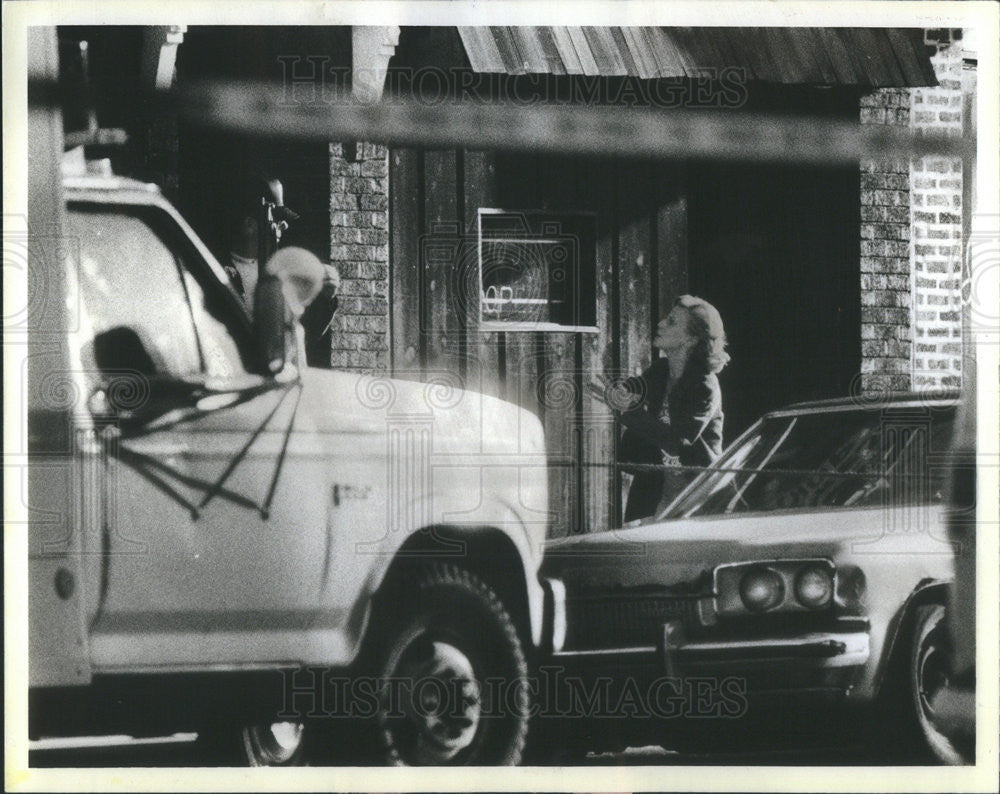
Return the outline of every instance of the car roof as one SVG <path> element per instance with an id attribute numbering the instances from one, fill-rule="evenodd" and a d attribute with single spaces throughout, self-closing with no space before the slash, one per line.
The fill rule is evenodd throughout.
<path id="1" fill-rule="evenodd" d="M 920 392 L 896 392 L 889 394 L 880 394 L 876 392 L 872 394 L 796 403 L 764 414 L 763 419 L 818 413 L 827 413 L 849 411 L 874 411 L 888 408 L 901 409 L 909 408 L 944 407 L 957 404 L 960 400 L 960 392 L 956 389 L 946 389 Z"/>

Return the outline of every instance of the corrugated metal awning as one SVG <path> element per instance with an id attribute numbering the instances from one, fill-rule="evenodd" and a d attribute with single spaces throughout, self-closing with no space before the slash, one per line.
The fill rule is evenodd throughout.
<path id="1" fill-rule="evenodd" d="M 905 87 L 938 85 L 920 29 L 830 28 L 524 27 L 458 27 L 473 70 L 486 73 L 615 76 L 633 76 L 646 79 L 659 78 L 702 77 L 727 67 L 746 69 L 747 79 L 789 84 L 854 85 L 869 87 Z"/>

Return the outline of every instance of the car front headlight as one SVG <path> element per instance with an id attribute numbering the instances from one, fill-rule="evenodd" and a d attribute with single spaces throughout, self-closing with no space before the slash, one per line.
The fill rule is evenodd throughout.
<path id="1" fill-rule="evenodd" d="M 741 578 L 739 587 L 741 600 L 748 610 L 755 612 L 764 612 L 775 608 L 783 602 L 785 590 L 782 578 L 777 572 L 769 568 L 752 568 Z"/>
<path id="2" fill-rule="evenodd" d="M 721 565 L 714 570 L 715 609 L 718 616 L 732 616 L 781 612 L 812 612 L 830 608 L 838 592 L 838 578 L 836 566 L 827 558 L 785 559 L 735 562 Z"/>
<path id="3" fill-rule="evenodd" d="M 800 604 L 811 609 L 821 609 L 829 604 L 833 594 L 834 586 L 833 579 L 828 568 L 814 565 L 802 569 L 796 576 L 795 585 L 795 595 Z"/>

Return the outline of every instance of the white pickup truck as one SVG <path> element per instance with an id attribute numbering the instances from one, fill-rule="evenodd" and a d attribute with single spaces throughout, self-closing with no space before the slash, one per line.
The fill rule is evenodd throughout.
<path id="1" fill-rule="evenodd" d="M 30 728 L 32 737 L 102 732 L 144 735 L 191 728 L 214 741 L 228 739 L 250 764 L 281 764 L 333 758 L 335 727 L 349 725 L 382 762 L 425 764 L 498 764 L 519 762 L 527 733 L 526 677 L 532 653 L 544 644 L 545 596 L 538 572 L 548 516 L 544 435 L 538 418 L 514 405 L 442 382 L 416 383 L 298 366 L 293 335 L 256 328 L 214 257 L 157 188 L 112 175 L 84 172 L 51 181 L 60 135 L 41 111 L 34 118 L 29 222 L 59 253 L 34 260 L 47 300 L 28 331 Z M 281 313 L 280 291 L 271 291 L 257 306 Z M 286 363 L 272 373 L 276 345 Z"/>

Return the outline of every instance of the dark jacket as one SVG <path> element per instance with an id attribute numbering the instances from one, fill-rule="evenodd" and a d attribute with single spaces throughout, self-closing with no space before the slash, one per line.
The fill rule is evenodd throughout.
<path id="1" fill-rule="evenodd" d="M 626 383 L 628 390 L 641 399 L 636 405 L 619 416 L 626 429 L 621 438 L 618 457 L 621 462 L 662 464 L 664 452 L 679 459 L 682 466 L 708 466 L 722 453 L 723 418 L 721 391 L 716 374 L 696 365 L 689 364 L 668 396 L 669 364 L 667 359 L 659 358 L 638 378 L 631 378 Z M 654 471 L 637 473 L 630 490 L 625 517 L 626 521 L 650 515 L 655 511 L 663 492 L 663 474 Z M 669 406 L 669 424 L 664 423 L 660 418 L 665 399 Z"/>

